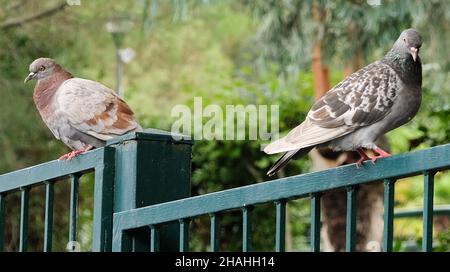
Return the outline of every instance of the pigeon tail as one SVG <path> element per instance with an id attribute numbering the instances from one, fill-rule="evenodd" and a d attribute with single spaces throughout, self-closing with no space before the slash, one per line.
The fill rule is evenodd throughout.
<path id="1" fill-rule="evenodd" d="M 315 146 L 329 141 L 343 136 L 353 131 L 351 127 L 346 126 L 342 126 L 334 128 L 329 128 L 321 127 L 313 123 L 309 117 L 305 121 L 295 128 L 285 136 L 271 143 L 264 148 L 264 152 L 268 154 L 273 154 L 278 153 L 295 151 L 311 147 L 310 149 Z"/>
<path id="2" fill-rule="evenodd" d="M 304 148 L 287 152 L 282 155 L 269 170 L 267 173 L 268 177 L 273 175 L 287 165 L 293 157 L 299 158 L 307 154 L 314 146 Z"/>

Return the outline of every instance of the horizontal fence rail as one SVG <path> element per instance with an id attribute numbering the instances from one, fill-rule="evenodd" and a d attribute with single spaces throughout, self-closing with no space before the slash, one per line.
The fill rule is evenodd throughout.
<path id="1" fill-rule="evenodd" d="M 395 210 L 394 214 L 394 218 L 396 219 L 407 218 L 412 218 L 416 217 L 418 218 L 423 216 L 423 208 L 400 208 Z M 450 205 L 435 205 L 433 211 L 433 215 L 436 216 L 450 216 Z"/>
<path id="2" fill-rule="evenodd" d="M 333 189 L 347 188 L 347 222 L 346 247 L 347 251 L 355 251 L 356 235 L 356 193 L 359 185 L 374 182 L 384 182 L 385 190 L 385 219 L 383 251 L 392 251 L 392 241 L 394 209 L 394 186 L 395 180 L 411 176 L 424 175 L 425 192 L 424 203 L 424 251 L 431 251 L 433 196 L 434 175 L 438 171 L 450 168 L 450 145 L 445 145 L 399 155 L 377 161 L 376 166 L 366 162 L 363 167 L 358 168 L 353 164 L 323 171 L 299 175 L 266 182 L 178 200 L 120 212 L 114 214 L 113 239 L 113 251 L 123 251 L 123 234 L 127 231 L 148 226 L 154 227 L 176 221 L 184 222 L 188 219 L 204 215 L 211 215 L 211 224 L 214 228 L 211 232 L 212 251 L 217 250 L 217 236 L 216 215 L 225 212 L 238 209 L 242 210 L 243 251 L 251 250 L 251 207 L 258 204 L 274 202 L 276 209 L 276 223 L 277 229 L 275 250 L 284 251 L 284 243 L 285 221 L 284 206 L 288 200 L 309 197 L 311 201 L 311 249 L 319 252 L 320 240 L 320 193 Z M 180 249 L 184 250 L 188 247 L 184 238 Z M 182 237 L 187 237 L 187 233 L 183 233 Z"/>
<path id="3" fill-rule="evenodd" d="M 94 201 L 93 244 L 92 251 L 111 251 L 112 205 L 112 194 L 114 174 L 114 149 L 110 147 L 105 147 L 88 152 L 69 161 L 53 161 L 5 174 L 0 175 L 0 251 L 4 251 L 5 233 L 5 200 L 9 195 L 18 191 L 20 192 L 20 217 L 19 240 L 19 252 L 27 251 L 28 244 L 29 208 L 30 190 L 42 185 L 45 189 L 44 245 L 43 251 L 52 251 L 54 216 L 53 212 L 54 206 L 54 189 L 56 181 L 69 178 L 71 184 L 70 199 L 69 236 L 69 245 L 74 246 L 77 240 L 76 235 L 79 178 L 84 174 L 90 172 L 95 172 Z"/>

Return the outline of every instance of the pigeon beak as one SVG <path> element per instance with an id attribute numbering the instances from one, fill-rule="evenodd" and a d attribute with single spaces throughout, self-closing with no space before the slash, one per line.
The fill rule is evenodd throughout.
<path id="1" fill-rule="evenodd" d="M 418 55 L 418 49 L 414 47 L 411 47 L 410 49 L 410 53 L 412 56 L 415 63 Z"/>
<path id="2" fill-rule="evenodd" d="M 28 82 L 29 80 L 34 79 L 37 74 L 32 72 L 30 72 L 28 76 L 25 78 L 24 83 Z"/>

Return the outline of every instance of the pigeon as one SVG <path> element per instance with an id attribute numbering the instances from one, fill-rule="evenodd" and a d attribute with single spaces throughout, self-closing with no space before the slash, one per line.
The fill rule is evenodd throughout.
<path id="1" fill-rule="evenodd" d="M 375 141 L 382 135 L 410 121 L 418 112 L 421 102 L 422 68 L 419 52 L 423 40 L 420 35 L 415 29 L 406 29 L 400 35 L 389 52 L 382 59 L 370 64 L 350 75 L 331 89 L 313 105 L 305 120 L 283 137 L 271 143 L 264 148 L 266 154 L 284 153 L 267 173 L 270 177 L 283 167 L 293 158 L 298 158 L 306 154 L 314 147 L 328 147 L 335 151 L 357 151 L 360 157 L 357 163 L 358 168 L 366 160 L 371 159 L 373 163 L 379 158 L 392 156 L 376 145 Z M 365 151 L 372 150 L 378 155 L 372 156 Z"/>
<path id="2" fill-rule="evenodd" d="M 38 58 L 29 65 L 29 73 L 24 82 L 34 79 L 38 80 L 34 89 L 33 98 L 34 102 L 44 122 L 56 138 L 60 140 L 74 151 L 60 157 L 59 160 L 69 160 L 80 154 L 92 149 L 104 146 L 107 140 L 129 132 L 142 130 L 141 126 L 136 122 L 133 112 L 127 104 L 111 89 L 95 81 L 74 77 L 51 58 Z"/>

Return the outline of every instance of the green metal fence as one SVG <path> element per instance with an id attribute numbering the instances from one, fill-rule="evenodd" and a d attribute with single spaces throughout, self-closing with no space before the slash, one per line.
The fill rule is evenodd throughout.
<path id="1" fill-rule="evenodd" d="M 221 215 L 240 209 L 242 216 L 242 251 L 252 251 L 252 211 L 255 206 L 265 203 L 272 203 L 276 213 L 275 251 L 285 251 L 286 218 L 286 204 L 293 199 L 308 198 L 311 203 L 311 251 L 320 251 L 320 200 L 322 192 L 343 187 L 347 191 L 346 241 L 346 251 L 354 251 L 356 242 L 356 193 L 360 184 L 384 181 L 384 226 L 383 251 L 392 251 L 393 238 L 394 200 L 395 181 L 401 178 L 420 175 L 424 175 L 423 244 L 423 251 L 432 251 L 433 197 L 434 174 L 438 171 L 450 168 L 450 144 L 379 160 L 375 166 L 368 162 L 359 169 L 353 164 L 323 171 L 305 174 L 198 196 L 190 197 L 190 178 L 191 140 L 176 140 L 169 134 L 157 130 L 150 133 L 132 133 L 108 142 L 106 147 L 89 152 L 69 162 L 54 161 L 0 176 L 0 251 L 4 245 L 5 199 L 10 193 L 21 191 L 20 240 L 20 251 L 27 251 L 28 209 L 29 190 L 37 186 L 46 186 L 44 251 L 50 251 L 52 247 L 53 205 L 53 193 L 56 180 L 68 177 L 71 184 L 69 241 L 76 241 L 78 185 L 79 176 L 87 172 L 95 172 L 95 187 L 93 239 L 93 251 L 189 251 L 189 223 L 195 217 L 209 215 L 211 227 L 210 232 L 211 251 L 217 251 Z"/>
<path id="2" fill-rule="evenodd" d="M 6 219 L 5 214 L 6 209 L 5 202 L 6 198 L 12 193 L 20 190 L 21 206 L 20 210 L 19 251 L 27 251 L 29 204 L 29 194 L 32 189 L 38 186 L 45 186 L 46 194 L 45 198 L 44 245 L 43 251 L 52 251 L 53 218 L 54 196 L 54 187 L 59 182 L 68 182 L 64 179 L 68 178 L 71 185 L 70 198 L 69 241 L 76 241 L 77 210 L 79 178 L 84 174 L 88 172 L 95 172 L 93 244 L 92 247 L 94 251 L 110 251 L 112 238 L 111 232 L 112 226 L 112 216 L 114 169 L 114 149 L 107 147 L 84 154 L 82 158 L 66 162 L 62 161 L 54 161 L 24 169 L 6 174 L 0 176 L 0 251 L 4 250 L 4 228 Z"/>
<path id="3" fill-rule="evenodd" d="M 0 175 L 0 251 L 4 251 L 5 235 L 5 221 L 14 219 L 6 217 L 6 200 L 10 195 L 19 191 L 21 200 L 19 239 L 19 251 L 27 251 L 30 190 L 36 187 L 45 186 L 46 193 L 45 200 L 44 239 L 44 246 L 43 251 L 51 251 L 53 243 L 52 239 L 54 220 L 54 188 L 61 182 L 70 182 L 69 233 L 69 242 L 77 241 L 77 215 L 80 177 L 89 172 L 95 173 L 92 251 L 111 251 L 112 241 L 112 227 L 113 213 L 181 198 L 189 197 L 190 187 L 191 148 L 192 142 L 188 140 L 174 140 L 170 134 L 153 129 L 150 133 L 131 133 L 107 142 L 107 146 L 86 153 L 70 161 L 54 161 L 9 173 Z M 178 244 L 178 238 L 172 236 L 174 232 L 178 233 L 178 226 L 172 225 L 163 227 L 161 231 L 164 241 L 161 242 L 163 250 L 174 250 L 174 244 Z M 139 241 L 143 239 L 137 239 L 133 236 L 130 240 L 135 251 L 140 249 Z M 140 233 L 132 233 L 137 236 L 145 235 L 145 231 Z"/>
<path id="4" fill-rule="evenodd" d="M 218 192 L 121 212 L 114 213 L 113 240 L 113 251 L 129 250 L 123 244 L 123 234 L 135 228 L 148 227 L 151 231 L 151 250 L 157 251 L 159 242 L 158 227 L 170 222 L 178 222 L 180 229 L 179 251 L 189 251 L 188 223 L 192 218 L 204 215 L 210 215 L 211 229 L 210 239 L 212 252 L 217 250 L 219 219 L 220 215 L 233 210 L 240 209 L 242 213 L 242 229 L 243 251 L 249 251 L 251 247 L 251 218 L 252 208 L 256 205 L 264 203 L 273 203 L 276 210 L 276 242 L 274 247 L 276 251 L 284 251 L 286 226 L 285 218 L 286 212 L 286 203 L 292 199 L 309 198 L 311 202 L 311 251 L 320 251 L 320 201 L 321 193 L 328 190 L 340 188 L 346 188 L 347 192 L 346 243 L 346 251 L 354 251 L 356 242 L 356 194 L 359 185 L 379 181 L 384 181 L 384 226 L 383 251 L 392 251 L 393 237 L 394 197 L 395 181 L 401 178 L 419 175 L 424 176 L 423 245 L 423 251 L 432 251 L 433 195 L 434 175 L 438 171 L 450 168 L 450 145 L 444 145 L 424 150 L 408 153 L 377 161 L 376 165 L 367 162 L 363 168 L 357 168 L 354 164 L 323 171 L 295 176 Z"/>

